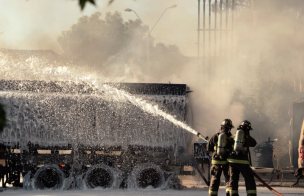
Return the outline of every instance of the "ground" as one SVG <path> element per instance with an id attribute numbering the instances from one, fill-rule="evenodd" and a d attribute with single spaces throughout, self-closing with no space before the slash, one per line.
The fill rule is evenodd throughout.
<path id="1" fill-rule="evenodd" d="M 95 196 L 99 195 L 116 196 L 134 195 L 138 196 L 143 195 L 156 196 L 160 195 L 179 196 L 208 196 L 208 188 L 201 188 L 199 189 L 173 190 L 144 190 L 140 191 L 132 190 L 81 190 L 57 191 L 49 191 L 51 190 L 43 191 L 27 191 L 20 189 L 12 190 L 14 189 L 7 189 L 0 193 L 1 196 L 43 196 L 41 195 L 48 196 Z M 284 195 L 288 195 L 295 196 L 304 195 L 304 188 L 300 188 L 278 187 L 274 187 L 275 190 Z M 268 196 L 275 195 L 266 188 L 264 187 L 258 187 L 258 196 Z M 244 187 L 240 187 L 239 194 L 240 192 L 240 196 L 246 196 L 246 191 Z M 217 195 L 225 195 L 225 187 L 220 187 L 219 194 Z"/>

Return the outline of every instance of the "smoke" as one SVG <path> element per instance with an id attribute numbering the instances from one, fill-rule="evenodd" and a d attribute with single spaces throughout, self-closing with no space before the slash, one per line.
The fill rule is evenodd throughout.
<path id="1" fill-rule="evenodd" d="M 302 89 L 304 41 L 303 36 L 304 28 L 303 24 L 304 20 L 303 14 L 304 4 L 302 0 L 237 0 L 243 4 L 236 7 L 234 14 L 233 35 L 230 31 L 218 32 L 210 36 L 210 49 L 209 45 L 209 33 L 206 31 L 205 44 L 203 46 L 203 33 L 201 33 L 201 57 L 199 62 L 195 57 L 197 45 L 197 1 L 172 0 L 151 2 L 143 1 L 116 1 L 110 6 L 104 6 L 101 1 L 97 1 L 98 8 L 88 6 L 83 14 L 89 15 L 98 10 L 104 14 L 108 11 L 121 11 L 125 23 L 130 17 L 133 21 L 137 19 L 134 13 L 123 12 L 124 8 L 129 7 L 137 12 L 146 25 L 151 29 L 164 9 L 172 4 L 178 4 L 177 8 L 167 10 L 165 14 L 151 34 L 151 47 L 156 50 L 151 52 L 150 62 L 146 60 L 146 37 L 141 37 L 144 25 L 134 28 L 122 50 L 116 51 L 115 45 L 113 55 L 106 59 L 102 65 L 86 68 L 96 73 L 106 72 L 109 80 L 123 82 L 170 83 L 186 83 L 193 92 L 189 93 L 189 106 L 191 117 L 188 123 L 197 131 L 210 136 L 219 130 L 221 121 L 226 118 L 230 118 L 236 127 L 244 118 L 251 121 L 254 129 L 251 134 L 260 142 L 265 140 L 269 137 L 273 138 L 278 137 L 285 141 L 289 134 L 288 125 L 290 119 L 287 113 L 290 100 L 303 96 Z M 58 8 L 61 14 L 55 17 L 58 25 L 54 21 L 48 29 L 50 19 L 43 19 L 43 25 L 37 21 L 41 30 L 37 28 L 24 33 L 28 42 L 22 42 L 18 38 L 14 44 L 5 36 L 11 34 L 6 25 L 14 22 L 18 17 L 10 18 L 1 31 L 5 31 L 2 37 L 1 43 L 3 47 L 23 49 L 45 49 L 49 48 L 64 54 L 64 50 L 59 48 L 59 44 L 54 41 L 61 31 L 66 31 L 80 16 L 76 1 L 72 6 L 68 0 L 60 8 L 53 5 L 53 9 Z M 26 7 L 35 14 L 43 12 L 52 4 L 48 3 L 37 11 L 38 7 Z M 62 19 L 62 14 L 64 9 L 73 16 L 73 19 Z M 175 44 L 179 46 L 180 55 L 175 49 L 170 48 L 169 44 Z M 211 15 L 212 19 L 210 28 L 214 28 L 214 6 Z M 182 57 L 179 61 L 181 65 L 177 66 L 172 60 L 176 60 L 177 56 Z M 231 28 L 231 12 L 229 12 L 228 28 Z M 218 11 L 217 18 L 217 28 L 219 28 L 220 19 Z M 223 7 L 223 28 L 226 28 L 224 23 L 225 9 Z M 82 47 L 83 51 L 89 50 L 90 46 Z M 207 16 L 206 21 L 206 29 L 209 22 Z M 163 53 L 167 49 L 174 52 Z M 104 44 L 103 49 L 107 50 L 108 46 Z M 50 18 L 54 15 L 44 14 Z M 29 22 L 24 24 L 32 24 L 33 20 Z M 210 13 L 206 9 L 206 16 Z M 222 43 L 219 42 L 222 35 Z M 17 27 L 20 32 L 21 27 Z M 83 63 L 87 60 L 83 58 Z"/>
<path id="2" fill-rule="evenodd" d="M 275 138 L 289 138 L 289 121 L 288 110 L 290 101 L 303 96 L 301 79 L 304 77 L 302 73 L 303 61 L 304 41 L 302 37 L 303 33 L 303 10 L 304 4 L 300 1 L 262 1 L 245 1 L 245 6 L 237 8 L 235 13 L 233 41 L 231 32 L 223 33 L 223 42 L 221 48 L 218 40 L 215 46 L 212 42 L 209 52 L 208 43 L 209 38 L 206 32 L 205 57 L 201 57 L 200 64 L 193 58 L 183 66 L 177 68 L 170 63 L 159 70 L 156 65 L 149 65 L 146 70 L 136 63 L 125 63 L 125 71 L 120 81 L 127 82 L 141 82 L 186 83 L 193 92 L 189 94 L 190 104 L 193 114 L 192 125 L 194 129 L 206 135 L 211 135 L 218 131 L 222 120 L 229 117 L 236 126 L 246 119 L 252 122 L 253 129 L 252 134 L 259 142 L 265 141 L 268 137 Z M 219 41 L 220 34 L 218 32 L 216 36 Z M 210 38 L 214 43 L 214 34 Z M 226 34 L 229 38 L 226 44 Z M 223 57 L 219 57 L 220 51 Z"/>

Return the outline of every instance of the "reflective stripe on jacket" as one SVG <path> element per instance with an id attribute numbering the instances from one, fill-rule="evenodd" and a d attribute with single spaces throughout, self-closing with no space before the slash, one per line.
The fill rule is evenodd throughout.
<path id="1" fill-rule="evenodd" d="M 223 161 L 217 160 L 212 160 L 211 163 L 214 164 L 227 164 L 229 163 L 225 160 Z"/>
<path id="2" fill-rule="evenodd" d="M 249 164 L 249 161 L 248 160 L 244 160 L 232 159 L 228 158 L 227 160 L 229 163 L 233 163 L 244 164 Z"/>

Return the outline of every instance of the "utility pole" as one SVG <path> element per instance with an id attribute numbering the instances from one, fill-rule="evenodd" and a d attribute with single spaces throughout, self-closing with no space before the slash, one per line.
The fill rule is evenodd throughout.
<path id="1" fill-rule="evenodd" d="M 166 11 L 168 9 L 174 8 L 178 6 L 177 5 L 173 5 L 171 6 L 166 8 L 161 15 L 150 31 L 148 25 L 147 28 L 147 52 L 146 50 L 147 54 L 147 62 L 150 62 L 150 37 L 151 33 L 155 27 L 156 25 L 159 21 Z M 146 26 L 138 15 L 135 11 L 129 8 L 125 8 L 124 11 L 130 12 L 134 12 L 141 22 Z"/>

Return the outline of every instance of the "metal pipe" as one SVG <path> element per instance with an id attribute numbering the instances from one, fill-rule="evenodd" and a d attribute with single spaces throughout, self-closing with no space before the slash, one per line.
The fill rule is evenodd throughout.
<path id="1" fill-rule="evenodd" d="M 236 0 L 232 0 L 232 14 L 231 29 L 231 51 L 232 55 L 231 53 L 231 58 L 233 58 L 233 52 L 234 54 L 233 45 L 234 30 L 234 1 Z"/>
<path id="2" fill-rule="evenodd" d="M 225 69 L 226 67 L 225 72 L 227 73 L 228 70 L 228 62 L 227 64 L 228 58 L 228 30 L 227 32 L 228 26 L 228 13 L 229 9 L 228 4 L 228 0 L 226 0 L 226 11 L 225 9 L 226 15 L 226 23 L 225 27 L 226 25 L 225 29 L 226 27 L 226 31 L 225 35 L 226 33 L 225 40 L 226 38 L 225 43 L 226 41 L 225 46 Z M 228 74 L 227 74 L 225 74 L 225 83 L 227 86 L 228 82 L 228 76 L 229 78 Z"/>
<path id="3" fill-rule="evenodd" d="M 203 61 L 202 66 L 202 71 L 203 69 L 202 73 L 204 74 L 205 60 L 205 28 L 206 30 L 205 26 L 205 22 L 206 16 L 205 17 L 206 12 L 205 7 L 206 9 L 205 3 L 206 5 L 206 0 L 203 0 L 203 58 L 202 63 Z M 204 80 L 202 80 L 202 84 L 204 84 Z"/>
<path id="4" fill-rule="evenodd" d="M 302 69 L 304 65 L 303 61 L 304 63 L 303 58 L 303 51 L 301 54 L 300 70 L 301 71 L 300 74 L 302 71 Z M 300 92 L 302 92 L 302 83 L 300 80 Z"/>
<path id="5" fill-rule="evenodd" d="M 211 29 L 211 0 L 209 0 L 208 5 L 209 3 L 209 10 L 208 11 L 209 15 L 208 26 L 209 28 L 207 29 Z M 209 38 L 209 55 L 210 57 L 210 53 L 211 41 L 211 31 L 209 31 L 209 36 L 208 34 Z"/>
<path id="6" fill-rule="evenodd" d="M 148 29 L 147 40 L 147 62 L 150 63 L 150 33 Z"/>
<path id="7" fill-rule="evenodd" d="M 231 63 L 234 63 L 234 46 L 233 42 L 234 34 L 234 0 L 232 0 L 232 5 L 231 18 L 232 16 L 231 25 Z M 232 83 L 232 78 L 230 78 L 230 82 Z M 231 75 L 230 73 L 229 75 Z"/>
<path id="8" fill-rule="evenodd" d="M 229 9 L 228 4 L 228 0 L 226 0 L 226 30 L 228 29 L 228 13 Z M 226 31 L 226 46 L 225 48 L 226 52 L 226 59 L 228 56 L 228 49 L 227 51 L 228 47 L 228 31 Z"/>
<path id="9" fill-rule="evenodd" d="M 203 174 L 198 167 L 198 164 L 195 159 L 195 162 L 194 167 L 199 174 L 201 176 L 208 187 L 210 186 L 210 179 L 208 182 L 207 180 L 204 176 Z M 208 173 L 210 173 L 209 171 Z M 203 165 L 202 166 L 203 168 Z"/>
<path id="10" fill-rule="evenodd" d="M 197 48 L 198 46 L 197 50 L 197 54 L 198 62 L 199 64 L 200 58 L 200 1 L 202 0 L 198 0 L 198 35 Z M 198 67 L 198 74 L 199 72 L 199 65 Z"/>
<path id="11" fill-rule="evenodd" d="M 197 28 L 198 33 L 197 50 L 197 57 L 198 65 L 197 69 L 198 77 L 198 84 L 200 84 L 200 65 L 201 67 L 200 58 L 200 4 L 201 0 L 198 0 L 198 30 Z M 200 93 L 198 93 L 198 96 L 200 96 Z"/>
<path id="12" fill-rule="evenodd" d="M 203 0 L 203 31 L 204 29 L 203 34 L 203 62 L 205 59 L 205 6 L 206 0 Z"/>
<path id="13" fill-rule="evenodd" d="M 223 0 L 220 0 L 220 58 L 222 55 L 222 6 Z"/>
<path id="14" fill-rule="evenodd" d="M 216 57 L 216 47 L 217 49 L 216 44 L 217 44 L 216 39 L 216 34 L 217 36 L 216 32 L 217 28 L 216 30 L 217 26 L 216 27 L 217 22 L 217 0 L 215 0 L 215 12 L 214 16 L 215 14 L 214 27 L 214 57 Z"/>
<path id="15" fill-rule="evenodd" d="M 216 33 L 217 29 L 217 4 L 218 6 L 217 0 L 215 0 L 215 8 L 214 17 L 215 15 L 214 20 L 214 67 L 217 67 L 217 59 L 216 54 L 217 56 L 217 50 L 216 52 L 217 48 L 217 41 L 216 39 L 217 35 L 217 31 Z"/>
<path id="16" fill-rule="evenodd" d="M 209 31 L 209 42 L 208 51 L 209 49 L 208 56 L 209 56 L 208 61 L 208 82 L 209 84 L 210 76 L 210 64 L 211 58 L 210 60 L 211 54 L 211 31 Z M 209 29 L 211 29 L 211 0 L 209 0 Z"/>
<path id="17" fill-rule="evenodd" d="M 200 29 L 200 31 L 223 31 L 221 32 L 226 31 L 231 31 L 231 29 L 226 29 L 228 30 L 224 29 L 220 30 L 221 29 Z"/>

